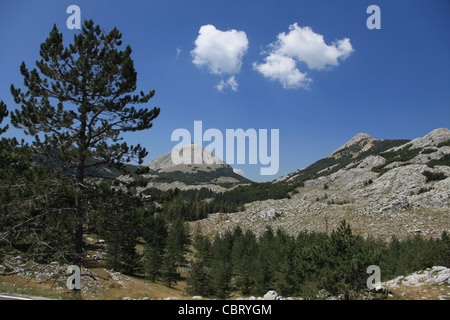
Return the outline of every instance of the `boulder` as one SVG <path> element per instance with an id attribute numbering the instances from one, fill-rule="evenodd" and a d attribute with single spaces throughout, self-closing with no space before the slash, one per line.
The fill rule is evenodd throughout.
<path id="1" fill-rule="evenodd" d="M 280 297 L 278 295 L 276 291 L 270 290 L 272 291 L 268 291 L 264 296 L 264 300 L 279 300 Z"/>

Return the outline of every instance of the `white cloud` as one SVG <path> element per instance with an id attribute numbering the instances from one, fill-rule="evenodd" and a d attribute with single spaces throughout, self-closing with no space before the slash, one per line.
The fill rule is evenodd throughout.
<path id="1" fill-rule="evenodd" d="M 272 80 L 279 80 L 284 88 L 298 88 L 302 87 L 307 88 L 309 83 L 311 82 L 311 79 L 306 77 L 306 74 L 300 72 L 296 66 L 296 62 L 293 58 L 276 53 L 272 53 L 267 57 L 265 59 L 265 63 L 260 64 L 254 63 L 253 66 L 254 68 L 266 77 Z"/>
<path id="2" fill-rule="evenodd" d="M 246 175 L 245 174 L 245 172 L 241 169 L 239 169 L 233 168 L 233 172 L 242 176 Z"/>
<path id="3" fill-rule="evenodd" d="M 234 91 L 237 91 L 238 85 L 237 80 L 236 82 L 235 76 L 231 76 L 231 77 L 226 80 L 227 81 L 221 80 L 216 86 L 216 87 L 219 91 L 223 91 L 224 89 L 229 88 Z"/>
<path id="4" fill-rule="evenodd" d="M 269 45 L 269 55 L 265 58 L 263 63 L 254 63 L 253 67 L 267 78 L 280 81 L 285 88 L 293 88 L 306 87 L 312 79 L 306 77 L 306 73 L 300 71 L 296 63 L 304 63 L 310 70 L 321 70 L 337 66 L 341 60 L 345 60 L 354 51 L 349 38 L 345 38 L 334 42 L 330 45 L 326 44 L 322 35 L 316 33 L 309 27 L 300 27 L 295 23 L 289 26 L 289 33 L 280 33 L 275 42 Z"/>
<path id="5" fill-rule="evenodd" d="M 198 67 L 206 67 L 211 74 L 220 75 L 233 75 L 240 72 L 242 64 L 242 60 L 248 49 L 248 40 L 245 32 L 234 30 L 222 31 L 217 29 L 212 25 L 205 25 L 200 28 L 198 37 L 195 41 L 195 47 L 191 52 L 193 59 L 193 63 Z M 228 86 L 235 91 L 237 90 L 237 82 L 234 76 L 225 81 L 223 80 L 215 87 L 221 91 Z"/>
<path id="6" fill-rule="evenodd" d="M 295 58 L 299 61 L 305 62 L 310 69 L 316 69 L 320 70 L 328 66 L 337 66 L 339 63 L 339 59 L 345 60 L 351 53 L 353 49 L 348 38 L 334 42 L 330 45 L 326 44 L 322 35 L 313 32 L 310 27 L 299 27 L 297 22 L 289 27 L 290 31 L 288 34 L 282 33 L 278 35 L 278 40 L 276 46 L 279 53 Z"/>
<path id="7" fill-rule="evenodd" d="M 206 66 L 211 73 L 220 75 L 223 74 L 234 74 L 240 72 L 243 57 L 247 51 L 248 47 L 248 40 L 245 32 L 234 30 L 222 31 L 217 29 L 212 25 L 205 25 L 200 28 L 199 35 L 195 41 L 196 46 L 191 52 L 193 58 L 193 63 L 199 67 Z"/>

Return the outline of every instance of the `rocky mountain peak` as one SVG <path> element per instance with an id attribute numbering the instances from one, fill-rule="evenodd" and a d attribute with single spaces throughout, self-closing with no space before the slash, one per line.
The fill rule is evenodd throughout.
<path id="1" fill-rule="evenodd" d="M 182 157 L 184 152 L 190 149 L 191 155 L 191 164 L 197 166 L 211 166 L 210 163 L 221 166 L 232 171 L 232 167 L 227 164 L 221 159 L 214 154 L 206 150 L 200 146 L 192 143 L 190 145 L 179 147 L 170 152 L 155 159 L 147 164 L 146 166 L 155 171 L 161 171 L 169 169 L 173 167 L 177 166 L 172 160 L 172 152 L 181 157 Z M 197 158 L 203 159 L 202 163 L 196 164 L 194 160 Z M 205 162 L 205 159 L 208 159 L 208 162 Z"/>
<path id="2" fill-rule="evenodd" d="M 340 147 L 332 153 L 331 153 L 329 157 L 334 157 L 339 156 L 339 155 L 342 151 L 347 150 L 352 148 L 359 152 L 364 151 L 370 148 L 370 143 L 376 140 L 368 134 L 364 133 L 359 133 L 356 135 L 346 143 Z"/>
<path id="3" fill-rule="evenodd" d="M 251 181 L 235 172 L 232 167 L 213 153 L 203 148 L 199 145 L 191 144 L 176 148 L 170 152 L 155 159 L 145 165 L 155 172 L 155 177 L 157 181 L 158 179 L 169 180 L 192 184 L 216 184 L 235 185 L 241 183 L 247 183 Z M 190 162 L 183 158 L 184 152 L 189 152 L 190 149 Z M 177 159 L 172 159 L 172 153 Z M 183 162 L 177 164 L 177 160 Z"/>

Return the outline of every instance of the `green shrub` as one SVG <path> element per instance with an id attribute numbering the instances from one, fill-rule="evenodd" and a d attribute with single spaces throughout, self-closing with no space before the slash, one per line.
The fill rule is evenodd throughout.
<path id="1" fill-rule="evenodd" d="M 422 149 L 421 154 L 429 154 L 433 153 L 437 151 L 436 149 L 428 148 L 423 150 Z"/>
<path id="2" fill-rule="evenodd" d="M 428 171 L 424 171 L 422 174 L 426 177 L 426 182 L 435 181 L 437 181 L 442 180 L 447 178 L 447 177 L 444 173 L 440 172 L 435 173 L 435 172 Z"/>
<path id="3" fill-rule="evenodd" d="M 450 154 L 445 154 L 442 158 L 434 160 L 429 161 L 427 164 L 428 167 L 433 168 L 438 165 L 445 166 L 450 166 Z"/>

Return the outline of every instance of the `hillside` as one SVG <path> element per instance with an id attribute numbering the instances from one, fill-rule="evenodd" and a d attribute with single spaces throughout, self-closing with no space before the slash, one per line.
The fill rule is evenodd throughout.
<path id="1" fill-rule="evenodd" d="M 408 140 L 379 140 L 373 138 L 367 134 L 359 133 L 349 141 L 328 156 L 319 160 L 306 168 L 298 170 L 276 180 L 275 182 L 280 182 L 284 181 L 289 182 L 300 181 L 304 181 L 334 173 L 352 164 L 357 163 L 370 156 L 376 155 L 395 147 L 400 146 L 410 141 Z"/>
<path id="2" fill-rule="evenodd" d="M 235 185 L 241 183 L 249 183 L 251 181 L 234 172 L 232 167 L 210 152 L 195 144 L 191 144 L 190 146 L 178 148 L 167 154 L 161 156 L 148 163 L 146 166 L 155 172 L 159 177 L 184 182 L 188 184 L 216 184 Z M 175 164 L 172 160 L 172 153 L 179 155 L 179 157 L 183 157 L 183 152 L 190 148 L 190 159 L 189 163 Z M 197 158 L 201 160 L 201 163 L 197 163 Z"/>
<path id="3" fill-rule="evenodd" d="M 208 219 L 197 222 L 201 228 L 211 234 L 231 229 L 238 225 L 258 233 L 263 231 L 267 225 L 277 228 L 282 228 L 293 234 L 301 230 L 328 231 L 336 227 L 341 219 L 346 219 L 352 226 L 355 232 L 365 235 L 378 236 L 389 239 L 393 234 L 403 238 L 416 234 L 421 234 L 427 237 L 439 237 L 444 230 L 450 230 L 450 130 L 441 127 L 424 136 L 413 140 L 378 140 L 366 134 L 359 134 L 326 157 L 321 159 L 304 169 L 298 170 L 274 181 L 275 185 L 297 184 L 301 185 L 290 193 L 290 198 L 259 201 L 246 204 L 246 212 L 228 214 L 225 220 L 221 215 L 210 215 Z"/>

